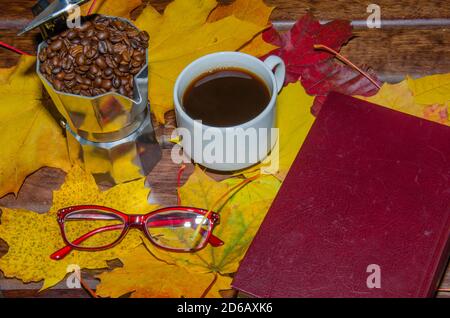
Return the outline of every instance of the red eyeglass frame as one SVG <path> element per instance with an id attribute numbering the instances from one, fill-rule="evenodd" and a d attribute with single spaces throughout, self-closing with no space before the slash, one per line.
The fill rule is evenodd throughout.
<path id="1" fill-rule="evenodd" d="M 212 234 L 214 227 L 220 223 L 220 217 L 218 213 L 198 208 L 178 206 L 162 208 L 143 215 L 129 215 L 109 207 L 93 205 L 80 205 L 78 206 L 73 206 L 61 209 L 57 213 L 57 219 L 63 240 L 67 245 L 54 253 L 49 257 L 54 260 L 61 260 L 73 250 L 90 251 L 102 251 L 113 247 L 119 243 L 127 234 L 131 228 L 137 228 L 141 230 L 150 242 L 159 248 L 167 251 L 180 253 L 185 252 L 195 252 L 204 248 L 208 243 L 215 247 L 223 246 L 224 242 Z M 187 250 L 173 249 L 162 246 L 154 242 L 147 229 L 146 223 L 149 218 L 157 214 L 170 211 L 178 211 L 195 213 L 207 217 L 211 224 L 206 237 L 202 244 L 194 249 Z M 124 223 L 119 225 L 112 225 L 100 228 L 87 233 L 72 242 L 67 239 L 64 227 L 64 219 L 68 214 L 76 212 L 81 212 L 84 210 L 96 210 L 100 212 L 111 213 L 121 218 Z M 102 231 L 115 230 L 120 226 L 122 232 L 116 241 L 101 247 L 82 247 L 72 244 L 78 241 L 81 242 L 95 234 Z M 162 227 L 165 221 L 163 220 L 161 224 Z M 167 220 L 173 223 L 175 220 Z"/>

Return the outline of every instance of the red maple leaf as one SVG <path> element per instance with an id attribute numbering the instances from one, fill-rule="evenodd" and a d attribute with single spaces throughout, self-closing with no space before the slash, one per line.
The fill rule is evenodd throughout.
<path id="1" fill-rule="evenodd" d="M 324 45 L 338 52 L 342 46 L 352 38 L 352 27 L 348 21 L 336 20 L 322 25 L 308 13 L 296 22 L 290 31 L 283 33 L 278 33 L 273 27 L 263 33 L 263 37 L 265 41 L 280 47 L 268 55 L 278 55 L 285 61 L 287 73 L 285 84 L 296 82 L 300 80 L 307 93 L 316 96 L 313 107 L 313 114 L 318 112 L 327 94 L 331 91 L 336 91 L 350 95 L 372 96 L 380 89 L 359 72 L 353 68 L 337 62 L 334 55 L 324 51 L 316 50 L 313 46 L 319 44 Z M 376 82 L 381 83 L 373 71 L 368 69 L 368 73 Z"/>

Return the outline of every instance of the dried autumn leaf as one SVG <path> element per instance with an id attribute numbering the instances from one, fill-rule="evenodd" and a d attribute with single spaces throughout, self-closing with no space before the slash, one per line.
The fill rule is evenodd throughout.
<path id="1" fill-rule="evenodd" d="M 236 51 L 266 27 L 238 19 L 233 15 L 211 23 L 207 22 L 209 14 L 217 5 L 215 0 L 192 1 L 188 0 L 175 0 L 167 6 L 163 16 L 159 15 L 153 7 L 147 6 L 141 15 L 136 21 L 136 25 L 150 34 L 149 61 L 149 96 L 153 111 L 158 121 L 164 123 L 164 112 L 173 109 L 173 86 L 180 72 L 191 62 L 204 55 L 220 51 Z"/>
<path id="2" fill-rule="evenodd" d="M 234 14 L 239 19 L 243 20 L 262 26 L 269 26 L 269 19 L 271 14 L 275 7 L 269 7 L 261 0 L 235 0 L 234 2 L 228 5 L 220 5 L 213 10 L 208 18 L 208 22 L 214 22 Z M 250 41 L 250 42 L 244 45 L 239 51 L 245 53 L 259 57 L 264 55 L 278 48 L 278 47 L 263 40 L 262 34 L 259 34 Z"/>
<path id="3" fill-rule="evenodd" d="M 130 14 L 132 10 L 136 8 L 142 4 L 142 0 L 97 0 L 94 5 L 91 14 L 97 13 L 98 14 L 102 14 L 106 15 L 123 17 L 129 19 L 130 19 Z M 87 15 L 88 11 L 92 4 L 92 2 L 89 2 L 81 6 L 81 11 L 82 15 Z"/>
<path id="4" fill-rule="evenodd" d="M 145 213 L 155 209 L 156 207 L 148 204 L 147 199 L 150 189 L 145 187 L 143 178 L 136 181 L 119 185 L 103 192 L 99 190 L 92 176 L 76 165 L 67 175 L 65 182 L 60 189 L 53 193 L 53 205 L 48 213 L 42 214 L 24 210 L 2 208 L 0 231 L 0 236 L 9 246 L 8 253 L 0 259 L 0 269 L 6 277 L 13 277 L 18 278 L 25 282 L 38 282 L 44 280 L 41 290 L 54 286 L 66 276 L 69 265 L 75 264 L 82 268 L 107 268 L 107 260 L 116 259 L 130 249 L 142 243 L 139 232 L 132 231 L 127 236 L 118 246 L 104 251 L 94 252 L 86 252 L 74 251 L 61 260 L 57 261 L 50 259 L 50 255 L 65 245 L 62 240 L 56 217 L 57 210 L 61 208 L 74 205 L 91 204 L 108 206 L 130 214 L 137 213 Z"/>
<path id="5" fill-rule="evenodd" d="M 355 96 L 358 98 L 405 113 L 440 123 L 450 125 L 449 114 L 449 107 L 448 103 L 440 104 L 434 103 L 437 99 L 430 98 L 431 105 L 418 104 L 416 98 L 410 88 L 411 84 L 416 80 L 408 79 L 396 84 L 384 84 L 376 95 L 369 97 Z M 439 86 L 439 78 L 435 78 L 437 82 L 430 81 L 430 77 L 426 80 L 429 81 L 427 85 L 434 87 Z"/>
<path id="6" fill-rule="evenodd" d="M 22 56 L 17 65 L 11 68 L 0 70 L 0 141 L 2 148 L 0 155 L 0 197 L 10 192 L 17 193 L 26 177 L 42 167 L 47 166 L 68 170 L 70 166 L 65 140 L 60 127 L 42 103 L 42 85 L 35 72 L 36 57 Z"/>
<path id="7" fill-rule="evenodd" d="M 101 281 L 96 290 L 97 295 L 103 297 L 119 297 L 128 293 L 132 292 L 131 297 L 136 298 L 198 298 L 202 296 L 216 298 L 220 297 L 219 290 L 230 289 L 231 277 L 218 275 L 216 281 L 216 276 L 212 273 L 193 273 L 184 268 L 174 265 L 170 265 L 157 259 L 149 253 L 145 247 L 140 246 L 130 251 L 128 254 L 121 257 L 122 267 L 109 272 L 105 272 L 96 277 Z M 205 292 L 212 283 L 215 287 L 204 295 Z"/>
<path id="8" fill-rule="evenodd" d="M 331 91 L 336 91 L 350 95 L 372 96 L 379 90 L 376 86 L 360 73 L 349 66 L 336 63 L 333 55 L 327 52 L 314 49 L 314 45 L 321 44 L 337 51 L 352 37 L 351 25 L 348 21 L 336 20 L 322 25 L 310 15 L 308 14 L 297 21 L 290 31 L 280 34 L 273 27 L 263 33 L 263 38 L 268 42 L 281 47 L 270 53 L 280 56 L 286 63 L 287 71 L 286 84 L 300 81 L 308 94 L 317 96 L 314 103 L 313 112 L 317 113 L 327 94 Z M 380 82 L 372 70 L 367 71 L 375 81 Z"/>
<path id="9" fill-rule="evenodd" d="M 416 103 L 421 104 L 427 105 L 434 104 L 442 104 L 447 103 L 450 99 L 450 73 L 446 74 L 438 74 L 424 77 L 417 79 L 413 79 L 408 76 L 406 80 Z"/>

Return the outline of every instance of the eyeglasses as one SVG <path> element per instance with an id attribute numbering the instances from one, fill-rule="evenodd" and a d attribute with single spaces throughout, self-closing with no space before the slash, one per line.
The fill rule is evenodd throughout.
<path id="1" fill-rule="evenodd" d="M 57 251 L 50 256 L 52 260 L 61 260 L 73 250 L 90 251 L 99 251 L 111 248 L 119 243 L 126 235 L 131 228 L 139 228 L 153 245 L 168 251 L 177 252 L 193 252 L 203 249 L 208 243 L 215 247 L 223 246 L 224 242 L 212 235 L 213 227 L 219 223 L 219 217 L 217 213 L 201 209 L 181 206 L 164 208 L 142 215 L 129 215 L 108 207 L 89 205 L 69 207 L 59 210 L 57 216 L 62 236 L 66 246 Z"/>

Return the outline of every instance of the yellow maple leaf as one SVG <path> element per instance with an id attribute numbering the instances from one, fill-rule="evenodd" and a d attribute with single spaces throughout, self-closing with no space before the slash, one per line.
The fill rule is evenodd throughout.
<path id="1" fill-rule="evenodd" d="M 235 15 L 239 19 L 243 20 L 262 26 L 270 26 L 269 19 L 271 14 L 275 7 L 269 7 L 261 0 L 235 0 L 234 2 L 228 5 L 221 5 L 215 8 L 211 13 L 208 19 L 208 22 L 212 22 L 217 21 L 231 15 Z M 262 56 L 278 48 L 278 47 L 263 40 L 262 34 L 259 34 L 250 41 L 250 42 L 244 45 L 239 51 L 245 53 L 256 56 Z"/>
<path id="2" fill-rule="evenodd" d="M 2 146 L 0 153 L 0 197 L 10 192 L 17 193 L 26 177 L 42 167 L 47 166 L 68 170 L 70 166 L 66 143 L 60 127 L 42 103 L 42 87 L 41 82 L 35 72 L 36 57 L 22 56 L 15 67 L 0 70 L 0 142 Z"/>
<path id="3" fill-rule="evenodd" d="M 450 125 L 448 103 L 440 104 L 432 104 L 437 101 L 431 97 L 429 106 L 417 103 L 417 100 L 410 88 L 413 82 L 419 81 L 422 79 L 416 80 L 408 79 L 396 84 L 391 84 L 385 83 L 381 88 L 377 94 L 370 97 L 355 96 L 355 97 L 395 110 L 408 114 L 444 124 Z M 432 78 L 427 77 L 428 85 L 436 88 L 437 84 L 430 82 Z"/>
<path id="4" fill-rule="evenodd" d="M 262 176 L 232 193 L 230 198 L 222 203 L 219 199 L 228 194 L 229 190 L 243 182 L 241 178 L 231 178 L 218 182 L 206 175 L 200 168 L 196 167 L 189 179 L 180 189 L 180 195 L 183 205 L 194 206 L 207 209 L 212 208 L 219 201 L 215 211 L 220 212 L 221 219 L 220 223 L 214 230 L 214 234 L 226 243 L 220 247 L 208 247 L 196 253 L 172 253 L 160 249 L 145 240 L 144 243 L 152 255 L 146 255 L 142 252 L 131 254 L 129 258 L 125 259 L 123 270 L 119 269 L 100 275 L 101 283 L 96 287 L 101 296 L 119 296 L 135 290 L 135 297 L 143 296 L 159 297 L 162 292 L 155 290 L 155 286 L 163 286 L 163 295 L 173 297 L 197 297 L 202 294 L 209 281 L 211 287 L 207 297 L 219 297 L 219 290 L 230 289 L 231 280 L 229 275 L 237 270 L 238 266 L 267 212 L 281 184 L 274 176 Z M 150 266 L 142 267 L 135 265 L 141 262 Z M 129 277 L 128 281 L 120 280 L 125 274 Z M 171 280 L 181 286 L 169 286 Z M 217 280 L 213 281 L 216 276 Z"/>
<path id="5" fill-rule="evenodd" d="M 236 0 L 230 4 L 226 5 L 220 5 L 213 10 L 208 18 L 208 22 L 214 22 L 234 14 L 238 18 L 259 25 L 267 25 L 270 16 L 275 7 L 270 7 L 265 4 L 263 0 Z"/>
<path id="6" fill-rule="evenodd" d="M 203 0 L 199 1 L 183 0 L 175 0 L 167 6 L 162 16 L 151 6 L 146 7 L 140 17 L 136 20 L 136 24 L 140 29 L 145 30 L 150 34 L 149 61 L 149 97 L 152 109 L 159 122 L 164 123 L 164 112 L 173 109 L 173 89 L 176 79 L 182 70 L 191 62 L 204 55 L 220 51 L 234 51 L 239 49 L 266 27 L 239 19 L 232 15 L 213 22 L 207 22 L 208 16 L 217 4 L 215 0 Z"/>
<path id="7" fill-rule="evenodd" d="M 130 12 L 142 4 L 142 0 L 97 0 L 92 10 L 91 14 L 97 13 L 98 14 L 102 14 L 106 15 L 123 17 L 129 19 L 130 19 Z M 87 15 L 88 11 L 92 4 L 92 1 L 81 6 L 81 11 L 82 15 Z"/>
<path id="8" fill-rule="evenodd" d="M 403 81 L 397 84 L 391 84 L 385 83 L 378 92 L 377 94 L 369 97 L 355 96 L 356 97 L 373 103 L 403 112 L 413 115 L 422 117 L 423 113 L 423 107 L 415 103 L 413 94 L 409 89 L 407 81 Z"/>
<path id="9" fill-rule="evenodd" d="M 96 295 L 103 297 L 119 297 L 132 291 L 131 297 L 142 298 L 198 298 L 202 296 L 216 298 L 220 297 L 219 290 L 230 289 L 231 279 L 229 276 L 216 275 L 212 273 L 193 273 L 184 268 L 175 265 L 171 265 L 158 260 L 150 254 L 144 246 L 140 246 L 130 251 L 128 254 L 121 257 L 122 267 L 109 272 L 105 272 L 96 277 L 102 282 L 97 286 Z M 204 295 L 205 292 L 212 283 L 215 287 Z"/>
<path id="10" fill-rule="evenodd" d="M 445 74 L 439 74 L 428 76 L 423 77 L 418 79 L 413 79 L 408 76 L 406 80 L 414 98 L 414 101 L 418 104 L 430 105 L 433 104 L 444 104 L 450 100 L 450 73 Z"/>
<path id="11" fill-rule="evenodd" d="M 67 175 L 65 182 L 60 189 L 53 193 L 53 204 L 49 212 L 44 214 L 18 209 L 2 208 L 0 231 L 0 236 L 9 246 L 8 253 L 0 259 L 0 268 L 6 277 L 15 277 L 27 282 L 38 282 L 44 280 L 42 290 L 54 286 L 66 276 L 69 265 L 77 265 L 80 269 L 107 268 L 107 261 L 120 257 L 124 252 L 141 244 L 141 238 L 139 233 L 134 231 L 128 233 L 127 237 L 118 245 L 112 249 L 96 252 L 89 252 L 73 251 L 63 259 L 58 261 L 51 260 L 49 256 L 64 246 L 59 227 L 56 218 L 56 213 L 60 208 L 76 205 L 90 204 L 107 206 L 131 214 L 144 214 L 153 210 L 157 207 L 148 203 L 147 199 L 150 189 L 144 186 L 145 178 L 116 186 L 104 192 L 100 191 L 91 175 L 78 166 L 74 166 Z"/>

